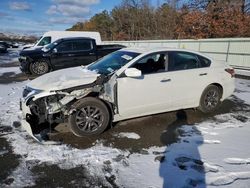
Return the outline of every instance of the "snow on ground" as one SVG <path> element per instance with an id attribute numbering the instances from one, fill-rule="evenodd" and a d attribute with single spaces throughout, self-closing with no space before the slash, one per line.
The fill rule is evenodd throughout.
<path id="1" fill-rule="evenodd" d="M 140 136 L 138 134 L 131 132 L 122 132 L 118 134 L 113 135 L 119 138 L 123 138 L 136 139 L 140 139 Z"/>
<path id="2" fill-rule="evenodd" d="M 26 82 L 19 82 L 21 83 L 4 84 L 0 84 L 0 124 L 5 126 L 9 126 L 12 125 L 13 122 L 19 120 L 21 116 L 21 112 L 19 109 L 19 104 L 22 91 L 24 86 Z"/>
<path id="3" fill-rule="evenodd" d="M 12 73 L 17 74 L 21 73 L 21 71 L 19 67 L 0 67 L 0 76 L 1 76 L 6 73 Z"/>
<path id="4" fill-rule="evenodd" d="M 239 75 L 246 76 L 248 76 L 249 78 L 250 74 L 250 70 L 249 70 L 235 69 L 235 73 Z"/>
<path id="5" fill-rule="evenodd" d="M 20 48 L 9 48 L 7 53 L 0 53 L 0 65 L 3 64 L 12 63 L 18 61 L 18 59 L 19 53 L 22 48 L 22 46 L 18 47 Z"/>
<path id="6" fill-rule="evenodd" d="M 83 165 L 88 169 L 88 173 L 93 176 L 99 176 L 105 183 L 105 177 L 110 175 L 103 170 L 104 163 L 121 154 L 119 150 L 112 148 L 102 146 L 101 143 L 94 146 L 88 149 L 81 150 L 64 145 L 57 145 L 59 146 L 51 145 L 43 145 L 35 142 L 34 140 L 26 138 L 27 134 L 24 132 L 20 132 L 7 136 L 8 140 L 11 142 L 15 153 L 25 157 L 23 158 L 21 163 L 17 169 L 11 174 L 9 178 L 13 178 L 15 180 L 11 186 L 16 187 L 21 186 L 34 185 L 34 179 L 35 179 L 27 166 L 28 163 L 31 166 L 42 164 L 52 165 L 53 164 L 57 164 L 60 168 L 64 169 L 68 169 L 77 167 Z"/>
<path id="7" fill-rule="evenodd" d="M 58 164 L 62 168 L 66 169 L 75 167 L 81 165 L 88 167 L 89 173 L 94 176 L 99 175 L 101 179 L 102 177 L 104 182 L 106 176 L 111 176 L 107 172 L 103 172 L 103 168 L 104 162 L 110 160 L 114 159 L 121 154 L 125 154 L 127 152 L 122 152 L 116 149 L 112 148 L 105 147 L 98 143 L 91 148 L 85 150 L 81 150 L 64 145 L 43 145 L 36 142 L 28 136 L 26 132 L 17 129 L 9 134 L 5 136 L 11 144 L 13 148 L 14 153 L 23 156 L 21 163 L 17 169 L 13 171 L 9 178 L 13 178 L 14 180 L 10 187 L 21 187 L 29 185 L 30 186 L 34 185 L 34 178 L 32 174 L 27 165 L 28 164 L 32 165 L 36 165 L 44 163 L 49 164 Z M 26 82 L 22 82 L 18 83 L 5 85 L 0 84 L 1 91 L 0 94 L 0 125 L 5 126 L 11 125 L 14 121 L 18 121 L 21 117 L 21 113 L 19 109 L 19 100 L 24 86 Z M 1 151 L 2 154 L 5 151 Z"/>
<path id="8" fill-rule="evenodd" d="M 153 188 L 168 187 L 174 188 L 185 187 L 224 187 L 228 188 L 239 187 L 250 187 L 250 141 L 250 80 L 245 80 L 237 79 L 237 90 L 229 100 L 239 100 L 242 104 L 242 108 L 235 112 L 217 115 L 200 123 L 190 125 L 188 123 L 179 127 L 176 131 L 180 133 L 178 142 L 165 147 L 157 147 L 145 148 L 148 152 L 148 154 L 131 153 L 110 147 L 103 146 L 101 142 L 96 143 L 94 146 L 84 150 L 78 149 L 65 145 L 42 145 L 37 143 L 24 132 L 16 129 L 10 134 L 5 136 L 12 145 L 14 153 L 18 154 L 22 156 L 20 166 L 9 176 L 15 178 L 12 187 L 21 186 L 34 185 L 35 178 L 27 167 L 27 163 L 32 166 L 43 163 L 50 164 L 56 164 L 61 168 L 69 169 L 81 165 L 87 166 L 90 175 L 97 176 L 104 180 L 108 177 L 115 175 L 117 184 L 122 187 L 128 187 L 132 188 L 141 187 L 149 187 Z M 19 107 L 19 97 L 25 82 L 6 85 L 0 85 L 1 90 L 0 95 L 0 123 L 7 126 L 19 119 L 20 114 Z M 127 133 L 123 132 L 115 136 L 137 139 L 141 136 L 132 133 Z M 108 163 L 113 170 L 111 172 L 102 170 Z M 106 182 L 108 187 L 113 187 Z"/>

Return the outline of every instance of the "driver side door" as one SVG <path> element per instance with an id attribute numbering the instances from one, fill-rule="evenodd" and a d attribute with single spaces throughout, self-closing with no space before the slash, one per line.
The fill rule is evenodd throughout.
<path id="1" fill-rule="evenodd" d="M 143 76 L 136 78 L 128 77 L 124 75 L 124 74 L 117 79 L 117 98 L 119 114 L 120 116 L 128 118 L 136 117 L 146 115 L 163 112 L 167 109 L 171 109 L 171 97 L 168 93 L 170 86 L 171 79 L 166 71 L 165 66 L 167 66 L 168 56 L 167 52 L 161 52 L 148 55 L 138 61 L 133 65 L 131 67 L 141 70 Z"/>
<path id="2" fill-rule="evenodd" d="M 74 42 L 72 41 L 64 41 L 55 47 L 56 49 L 56 51 L 53 51 L 51 55 L 51 62 L 55 69 L 59 69 L 66 68 L 70 67 L 77 66 L 77 62 L 75 61 L 75 57 L 76 55 L 73 48 L 74 44 Z"/>

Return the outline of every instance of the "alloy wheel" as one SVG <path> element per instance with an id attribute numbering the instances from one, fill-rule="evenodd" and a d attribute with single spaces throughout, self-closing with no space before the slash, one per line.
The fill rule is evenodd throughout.
<path id="1" fill-rule="evenodd" d="M 219 98 L 219 94 L 217 90 L 210 90 L 206 93 L 205 97 L 204 102 L 207 109 L 211 109 L 216 108 L 217 104 L 218 105 L 220 97 Z"/>
<path id="2" fill-rule="evenodd" d="M 90 133 L 95 131 L 100 127 L 102 126 L 104 119 L 104 115 L 102 112 L 98 107 L 94 106 L 86 106 L 76 112 L 76 124 L 79 129 L 85 132 Z"/>
<path id="3" fill-rule="evenodd" d="M 44 74 L 48 72 L 48 64 L 44 61 L 38 61 L 36 62 L 31 65 L 32 69 L 32 73 L 33 72 L 38 75 L 40 75 Z"/>

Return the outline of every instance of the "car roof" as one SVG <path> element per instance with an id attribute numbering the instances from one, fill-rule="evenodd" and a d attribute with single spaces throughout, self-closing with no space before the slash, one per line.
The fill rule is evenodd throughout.
<path id="1" fill-rule="evenodd" d="M 72 40 L 79 40 L 84 39 L 88 39 L 95 40 L 93 38 L 87 37 L 65 37 L 67 38 L 63 38 L 56 40 L 59 41 Z"/>
<path id="2" fill-rule="evenodd" d="M 151 53 L 165 51 L 178 51 L 194 53 L 205 57 L 210 59 L 212 58 L 208 56 L 199 52 L 191 50 L 181 48 L 177 48 L 161 47 L 126 47 L 128 48 L 124 48 L 119 51 L 126 51 L 138 53 L 142 54 L 146 54 Z"/>

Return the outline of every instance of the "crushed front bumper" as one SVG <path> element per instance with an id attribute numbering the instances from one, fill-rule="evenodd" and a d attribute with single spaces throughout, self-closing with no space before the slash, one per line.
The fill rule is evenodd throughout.
<path id="1" fill-rule="evenodd" d="M 29 122 L 29 119 L 30 121 L 32 117 L 30 109 L 26 104 L 23 98 L 22 100 L 21 98 L 20 103 L 20 108 L 22 111 L 22 116 L 21 125 L 22 129 L 23 129 L 33 138 L 38 142 L 41 144 L 48 145 L 57 145 L 62 143 L 57 141 L 52 141 L 44 140 L 42 136 L 39 134 L 35 135 L 33 132 L 32 128 Z"/>
<path id="2" fill-rule="evenodd" d="M 19 67 L 21 71 L 27 74 L 30 74 L 29 67 L 29 62 L 23 60 L 19 58 L 20 66 Z"/>
<path id="3" fill-rule="evenodd" d="M 30 108 L 26 105 L 24 99 L 21 99 L 20 102 L 20 108 L 22 111 L 22 116 L 21 125 L 24 130 L 26 130 L 27 133 L 37 141 L 40 142 L 42 142 L 42 139 L 39 137 L 34 135 L 30 124 L 29 124 L 27 120 L 28 120 L 29 116 L 31 116 Z"/>

